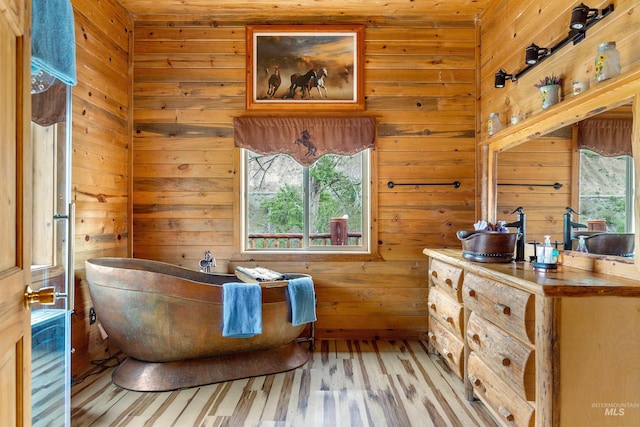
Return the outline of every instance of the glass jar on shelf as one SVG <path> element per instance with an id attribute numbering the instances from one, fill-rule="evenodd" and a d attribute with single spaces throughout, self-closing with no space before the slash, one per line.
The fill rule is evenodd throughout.
<path id="1" fill-rule="evenodd" d="M 599 44 L 598 47 L 598 51 L 595 58 L 595 76 L 597 81 L 603 81 L 614 77 L 621 73 L 620 55 L 616 47 L 616 43 L 612 41 Z"/>
<path id="2" fill-rule="evenodd" d="M 492 136 L 496 133 L 500 131 L 502 127 L 499 117 L 499 113 L 493 112 L 494 113 L 490 113 L 488 122 L 487 123 L 487 128 L 488 136 Z"/>

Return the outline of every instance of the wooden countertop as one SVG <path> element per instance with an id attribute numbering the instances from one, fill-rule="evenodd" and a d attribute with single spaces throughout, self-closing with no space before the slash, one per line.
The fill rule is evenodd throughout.
<path id="1" fill-rule="evenodd" d="M 541 295 L 559 297 L 611 296 L 632 297 L 640 297 L 640 280 L 634 280 L 592 272 L 560 265 L 557 271 L 548 271 L 534 270 L 529 262 L 491 263 L 483 263 L 470 261 L 463 258 L 461 250 L 447 249 L 431 249 L 427 248 L 422 251 L 426 256 L 435 258 L 460 267 L 467 271 L 508 283 L 522 290 Z"/>

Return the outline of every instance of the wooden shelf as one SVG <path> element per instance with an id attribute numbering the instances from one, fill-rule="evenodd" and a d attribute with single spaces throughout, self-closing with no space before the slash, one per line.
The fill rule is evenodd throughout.
<path id="1" fill-rule="evenodd" d="M 480 144 L 490 146 L 490 151 L 497 153 L 518 145 L 524 142 L 541 136 L 584 119 L 598 114 L 606 110 L 631 102 L 636 93 L 640 92 L 640 66 L 614 78 L 597 84 L 581 94 L 576 96 L 567 97 L 557 104 L 514 125 L 506 127 L 489 138 L 485 138 Z"/>

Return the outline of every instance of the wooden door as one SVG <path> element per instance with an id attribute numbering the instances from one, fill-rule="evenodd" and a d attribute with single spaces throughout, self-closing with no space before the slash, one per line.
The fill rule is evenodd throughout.
<path id="1" fill-rule="evenodd" d="M 0 426 L 31 426 L 30 356 L 31 352 L 30 317 L 24 296 L 26 286 L 30 283 L 30 228 L 31 202 L 29 193 L 31 156 L 29 132 L 30 110 L 30 51 L 29 30 L 30 2 L 23 0 L 0 0 Z"/>

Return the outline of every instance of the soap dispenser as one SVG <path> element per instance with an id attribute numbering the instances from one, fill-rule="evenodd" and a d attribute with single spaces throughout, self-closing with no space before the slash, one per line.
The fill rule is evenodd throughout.
<path id="1" fill-rule="evenodd" d="M 588 253 L 588 250 L 586 246 L 585 237 L 585 236 L 580 235 L 582 236 L 578 236 L 579 238 L 578 247 L 577 245 L 576 252 L 578 252 Z"/>
<path id="2" fill-rule="evenodd" d="M 548 236 L 544 236 L 543 255 L 543 262 L 547 264 L 551 264 L 554 262 L 553 259 L 553 248 L 551 244 L 550 237 L 550 236 L 546 235 Z"/>
<path id="3" fill-rule="evenodd" d="M 553 248 L 551 243 L 550 236 L 544 236 L 544 241 L 540 248 L 539 252 L 536 255 L 536 261 L 531 262 L 533 269 L 543 272 L 548 271 L 553 271 L 557 270 L 558 254 L 557 250 Z"/>

